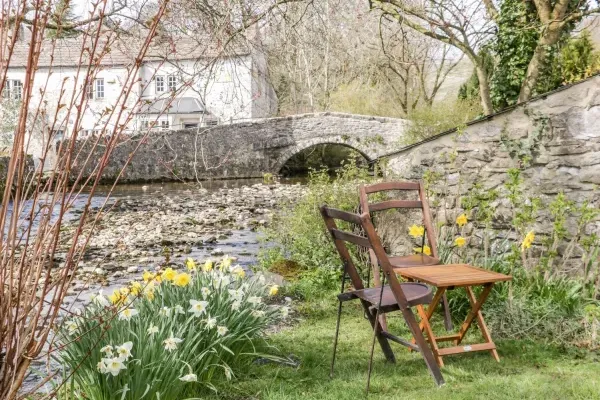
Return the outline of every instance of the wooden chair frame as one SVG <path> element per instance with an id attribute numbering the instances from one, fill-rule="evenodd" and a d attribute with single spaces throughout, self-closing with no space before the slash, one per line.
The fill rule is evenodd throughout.
<path id="1" fill-rule="evenodd" d="M 427 342 L 411 308 L 415 306 L 419 308 L 419 313 L 423 312 L 422 304 L 428 304 L 431 300 L 431 289 L 422 284 L 412 283 L 400 283 L 377 235 L 368 213 L 358 215 L 322 206 L 321 211 L 327 229 L 331 235 L 344 267 L 341 290 L 338 296 L 339 301 L 333 352 L 330 375 L 333 376 L 340 325 L 342 306 L 345 301 L 359 299 L 373 330 L 367 382 L 367 394 L 369 390 L 375 340 L 377 340 L 387 360 L 394 363 L 395 357 L 390 345 L 389 340 L 393 341 L 409 348 L 420 352 L 436 385 L 440 386 L 445 383 L 433 353 Z M 379 261 L 384 273 L 384 282 L 375 290 L 380 293 L 378 301 L 368 301 L 362 294 L 366 293 L 364 284 L 349 252 L 346 242 L 352 243 L 360 247 L 372 250 Z M 383 329 L 379 321 L 379 316 L 395 310 L 400 310 L 414 338 L 414 344 L 409 341 L 395 336 Z M 410 300 L 406 296 L 403 286 L 420 285 L 428 289 L 428 298 L 420 297 Z M 335 220 L 341 220 L 361 227 L 366 237 L 338 229 Z M 384 307 L 382 303 L 384 289 L 390 290 L 393 295 L 393 302 Z M 354 290 L 349 292 L 344 292 L 346 281 L 348 275 Z M 385 280 L 389 281 L 389 285 L 385 286 Z"/>
<path id="2" fill-rule="evenodd" d="M 422 211 L 424 231 L 421 247 L 423 252 L 425 244 L 426 237 L 432 253 L 432 258 L 423 256 L 423 260 L 420 265 L 396 265 L 392 263 L 394 268 L 438 265 L 440 264 L 437 246 L 437 241 L 427 197 L 425 189 L 422 182 L 402 182 L 394 181 L 392 182 L 385 182 L 369 185 L 360 185 L 359 190 L 360 206 L 361 212 L 366 213 L 372 218 L 374 213 L 392 209 L 419 209 Z M 368 196 L 375 193 L 388 192 L 391 191 L 417 191 L 419 200 L 387 200 L 375 203 L 369 202 Z M 380 285 L 380 274 L 381 270 L 374 252 L 371 249 L 369 252 L 374 282 L 376 286 Z M 445 328 L 448 332 L 453 329 L 452 319 L 449 310 L 447 296 L 444 294 L 442 301 Z M 385 320 L 385 316 L 382 316 L 381 322 L 385 329 L 387 324 Z"/>

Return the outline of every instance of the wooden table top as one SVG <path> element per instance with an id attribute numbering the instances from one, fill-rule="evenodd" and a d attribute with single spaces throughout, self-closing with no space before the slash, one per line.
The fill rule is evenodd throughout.
<path id="1" fill-rule="evenodd" d="M 425 266 L 420 267 L 400 268 L 394 269 L 397 273 L 406 278 L 410 278 L 422 282 L 438 287 L 459 287 L 477 285 L 512 280 L 511 276 L 464 264 L 449 264 L 447 265 Z"/>

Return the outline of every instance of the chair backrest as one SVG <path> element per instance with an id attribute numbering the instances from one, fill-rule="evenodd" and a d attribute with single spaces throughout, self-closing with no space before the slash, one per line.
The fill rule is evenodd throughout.
<path id="1" fill-rule="evenodd" d="M 360 185 L 359 190 L 359 194 L 361 211 L 370 215 L 374 213 L 392 209 L 421 209 L 423 218 L 423 225 L 425 229 L 425 234 L 432 253 L 433 257 L 437 258 L 438 254 L 436 237 L 426 193 L 422 182 L 383 182 L 371 185 Z M 379 202 L 369 202 L 368 196 L 374 193 L 389 192 L 391 191 L 415 191 L 418 195 L 418 200 L 386 200 Z"/>
<path id="2" fill-rule="evenodd" d="M 373 252 L 378 260 L 400 307 L 404 308 L 408 308 L 408 302 L 387 255 L 371 221 L 371 219 L 368 213 L 364 213 L 360 215 L 322 206 L 320 210 L 325 222 L 327 229 L 333 240 L 344 266 L 345 273 L 347 273 L 353 285 L 356 290 L 364 289 L 365 287 L 351 256 L 346 243 L 349 242 L 369 250 Z M 359 235 L 353 232 L 345 231 L 338 228 L 335 220 L 341 220 L 353 225 L 361 227 L 366 236 Z"/>

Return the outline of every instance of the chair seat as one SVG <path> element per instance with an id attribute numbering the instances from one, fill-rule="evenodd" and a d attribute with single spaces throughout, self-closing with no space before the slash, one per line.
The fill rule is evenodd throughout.
<path id="1" fill-rule="evenodd" d="M 404 268 L 425 266 L 440 265 L 440 260 L 436 258 L 423 254 L 412 254 L 414 255 L 400 256 L 395 256 L 389 257 L 390 264 L 395 268 Z"/>
<path id="2" fill-rule="evenodd" d="M 401 283 L 402 289 L 407 299 L 409 306 L 413 306 L 430 303 L 433 297 L 431 288 L 425 284 L 409 282 L 410 283 Z M 347 293 L 343 293 L 346 295 L 350 294 L 354 298 L 359 298 L 365 300 L 374 306 L 378 305 L 381 294 L 381 287 L 374 287 L 376 288 L 371 288 L 354 291 Z M 397 302 L 389 285 L 385 285 L 381 302 L 381 312 L 387 312 L 399 309 Z"/>

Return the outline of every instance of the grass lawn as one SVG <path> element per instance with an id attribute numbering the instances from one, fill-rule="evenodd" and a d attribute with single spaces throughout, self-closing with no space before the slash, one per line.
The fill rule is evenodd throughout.
<path id="1" fill-rule="evenodd" d="M 600 399 L 600 364 L 595 355 L 579 350 L 567 350 L 552 346 L 513 340 L 496 340 L 501 360 L 499 364 L 486 352 L 445 357 L 446 366 L 442 370 L 446 383 L 442 388 L 436 388 L 420 356 L 397 344 L 392 344 L 397 360 L 395 365 L 387 364 L 380 349 L 376 347 L 374 370 L 372 377 L 370 399 Z M 298 368 L 270 364 L 254 366 L 248 375 L 239 377 L 235 384 L 220 389 L 218 394 L 210 398 L 237 400 L 246 399 L 281 400 L 285 399 L 320 400 L 338 400 L 364 398 L 371 334 L 368 323 L 361 316 L 360 309 L 349 306 L 343 315 L 336 373 L 333 379 L 328 378 L 336 316 L 325 310 L 320 317 L 309 317 L 294 327 L 272 336 L 272 342 L 284 355 L 292 355 L 301 361 Z M 396 316 L 391 322 L 391 331 L 406 334 L 402 321 Z M 470 340 L 480 341 L 479 331 L 473 330 Z"/>

